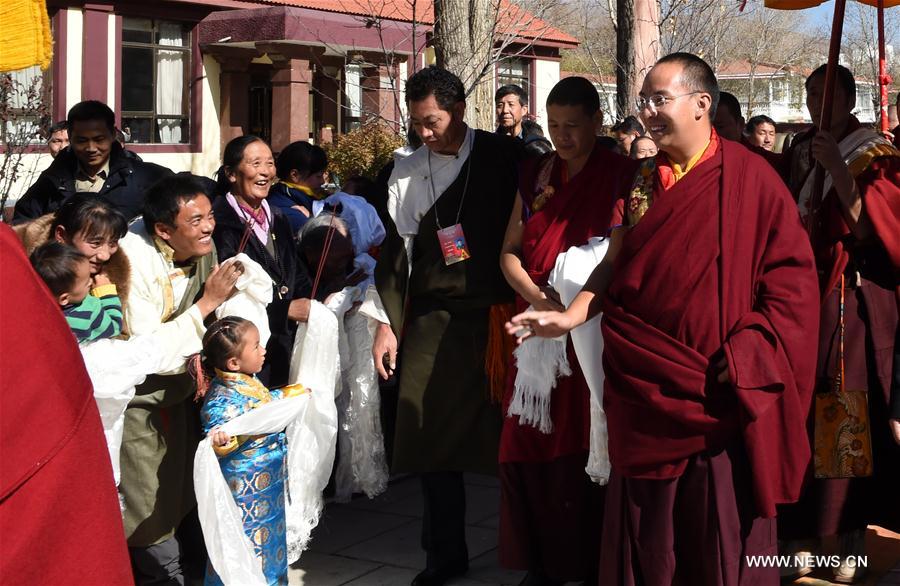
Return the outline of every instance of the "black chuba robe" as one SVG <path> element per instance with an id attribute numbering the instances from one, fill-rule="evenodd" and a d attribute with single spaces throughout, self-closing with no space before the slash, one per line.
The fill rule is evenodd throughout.
<path id="1" fill-rule="evenodd" d="M 491 402 L 485 363 L 491 306 L 513 302 L 513 294 L 499 269 L 499 258 L 506 227 L 516 193 L 518 148 L 511 139 L 476 130 L 472 151 L 452 184 L 445 190 L 420 221 L 410 260 L 392 217 L 384 217 L 387 234 L 375 272 L 376 287 L 399 343 L 399 396 L 393 459 L 394 472 L 462 471 L 484 473 L 496 473 L 501 420 L 499 407 Z M 461 205 L 460 220 L 472 257 L 452 265 L 445 265 L 437 233 L 436 209 L 443 228 L 452 224 Z M 405 197 L 431 197 L 431 193 L 407 193 Z M 468 191 L 462 199 L 468 173 Z"/>

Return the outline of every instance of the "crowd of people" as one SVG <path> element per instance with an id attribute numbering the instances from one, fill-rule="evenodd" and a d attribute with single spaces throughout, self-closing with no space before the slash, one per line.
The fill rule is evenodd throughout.
<path id="1" fill-rule="evenodd" d="M 328 159 L 323 148 L 300 141 L 276 153 L 258 136 L 237 136 L 224 147 L 221 167 L 213 179 L 146 163 L 117 141 L 113 110 L 99 101 L 81 102 L 49 134 L 52 162 L 14 207 L 14 239 L 4 226 L 4 274 L 16 287 L 3 337 L 23 327 L 46 332 L 52 347 L 23 343 L 17 376 L 27 389 L 59 402 L 60 389 L 74 387 L 91 395 L 77 348 L 110 341 L 153 340 L 120 411 L 99 426 L 81 396 L 47 407 L 64 425 L 37 466 L 49 470 L 3 490 L 24 503 L 76 484 L 71 501 L 100 528 L 84 551 L 85 527 L 42 521 L 72 555 L 63 571 L 69 582 L 181 584 L 205 575 L 205 584 L 227 583 L 220 535 L 211 536 L 202 510 L 227 515 L 195 494 L 195 453 L 198 464 L 205 440 L 216 456 L 255 562 L 246 574 L 267 584 L 281 584 L 308 536 L 297 536 L 293 448 L 331 471 L 336 443 L 340 466 L 357 466 L 366 433 L 372 483 L 337 480 L 345 491 L 377 494 L 387 482 L 377 400 L 364 393 L 378 378 L 398 389 L 390 472 L 419 475 L 424 496 L 422 542 L 427 564 L 412 586 L 439 586 L 467 572 L 464 473 L 497 474 L 501 482 L 499 543 L 501 565 L 528 572 L 521 584 L 771 584 L 810 572 L 823 536 L 840 535 L 836 580 L 854 583 L 864 576 L 853 557 L 864 555 L 866 526 L 900 530 L 900 151 L 854 117 L 855 79 L 839 66 L 830 131 L 819 130 L 825 66 L 805 80 L 812 126 L 776 153 L 777 124 L 765 115 L 743 120 L 739 100 L 720 89 L 711 67 L 687 52 L 662 57 L 648 73 L 631 115 L 606 130 L 597 91 L 585 77 L 565 77 L 548 93 L 545 133 L 529 114 L 528 91 L 505 84 L 496 93 L 497 128 L 483 131 L 467 125 L 465 87 L 452 72 L 429 66 L 406 80 L 410 145 L 399 150 L 375 180 L 357 176 L 327 190 Z M 324 350 L 322 307 L 335 325 L 335 364 L 308 359 L 302 368 L 322 368 L 344 382 L 340 429 L 320 436 L 329 446 L 298 446 L 294 418 L 257 435 L 227 432 L 237 421 L 261 420 L 283 406 L 292 415 L 327 389 L 307 387 L 298 373 L 304 352 Z M 26 582 L 46 571 L 23 548 L 7 570 Z M 4 452 L 11 426 L 28 402 L 3 410 Z M 782 553 L 794 560 L 781 569 L 750 559 Z"/>

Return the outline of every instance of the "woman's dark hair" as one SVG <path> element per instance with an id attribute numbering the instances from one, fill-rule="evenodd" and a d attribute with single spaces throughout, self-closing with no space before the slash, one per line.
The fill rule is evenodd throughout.
<path id="1" fill-rule="evenodd" d="M 378 187 L 374 181 L 364 176 L 358 175 L 354 175 L 345 181 L 342 187 L 342 191 L 349 194 L 362 197 L 370 203 Z"/>
<path id="2" fill-rule="evenodd" d="M 29 259 L 37 274 L 46 284 L 54 296 L 57 297 L 71 290 L 76 278 L 79 263 L 86 261 L 87 257 L 72 246 L 54 241 L 51 241 L 40 246 L 32 252 Z"/>
<path id="3" fill-rule="evenodd" d="M 304 178 L 324 170 L 328 164 L 327 155 L 323 149 L 306 141 L 297 141 L 288 145 L 278 156 L 276 160 L 276 170 L 279 178 L 283 180 L 287 179 L 291 170 L 295 170 Z"/>
<path id="4" fill-rule="evenodd" d="M 457 103 L 465 101 L 465 89 L 460 79 L 450 71 L 434 66 L 430 66 L 416 72 L 406 81 L 405 90 L 407 104 L 424 100 L 433 94 L 439 106 L 444 111 L 450 112 Z"/>
<path id="5" fill-rule="evenodd" d="M 230 191 L 231 185 L 228 179 L 227 174 L 239 165 L 243 158 L 246 147 L 255 142 L 266 142 L 261 138 L 254 135 L 244 135 L 232 139 L 225 147 L 222 159 L 222 164 L 216 172 L 216 185 L 215 196 L 223 196 Z"/>
<path id="6" fill-rule="evenodd" d="M 200 177 L 185 173 L 166 177 L 153 184 L 145 193 L 145 201 L 143 209 L 143 218 L 145 226 L 150 234 L 154 234 L 154 227 L 158 222 L 174 228 L 180 207 L 184 202 L 193 200 L 198 195 L 210 196 L 207 190 L 207 186 Z"/>
<path id="7" fill-rule="evenodd" d="M 65 200 L 55 214 L 50 231 L 51 239 L 59 226 L 63 227 L 69 240 L 79 233 L 83 233 L 83 238 L 105 237 L 112 241 L 117 241 L 126 235 L 128 228 L 127 220 L 122 212 L 106 199 L 93 193 L 77 193 Z"/>

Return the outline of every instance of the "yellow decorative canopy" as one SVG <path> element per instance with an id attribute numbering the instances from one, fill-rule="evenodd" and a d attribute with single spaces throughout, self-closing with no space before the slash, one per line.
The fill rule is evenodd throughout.
<path id="1" fill-rule="evenodd" d="M 46 70 L 51 61 L 53 43 L 45 0 L 1 0 L 0 5 L 0 71 L 12 71 L 36 65 Z"/>

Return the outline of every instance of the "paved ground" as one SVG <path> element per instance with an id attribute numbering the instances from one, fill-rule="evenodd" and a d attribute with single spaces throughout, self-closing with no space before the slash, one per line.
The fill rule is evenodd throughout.
<path id="1" fill-rule="evenodd" d="M 348 504 L 328 504 L 323 520 L 314 531 L 310 548 L 290 572 L 290 585 L 296 586 L 406 586 L 425 565 L 425 557 L 420 546 L 422 499 L 418 478 L 406 477 L 392 482 L 387 492 L 374 500 L 359 497 Z M 495 478 L 475 475 L 466 475 L 467 504 L 467 539 L 471 558 L 470 571 L 465 577 L 453 582 L 454 586 L 516 585 L 525 574 L 501 569 L 497 559 L 497 540 L 499 487 Z M 870 570 L 867 586 L 883 585 L 900 586 L 900 535 L 872 527 L 867 536 Z M 824 572 L 796 581 L 796 586 L 830 586 Z M 825 553 L 832 553 L 835 544 L 827 540 Z"/>
<path id="2" fill-rule="evenodd" d="M 387 492 L 373 500 L 358 498 L 345 505 L 332 503 L 328 505 L 323 519 L 314 531 L 309 551 L 303 553 L 297 567 L 290 570 L 290 584 L 310 586 L 406 586 L 425 565 L 425 557 L 420 546 L 422 496 L 418 478 L 407 477 L 392 482 Z M 462 579 L 452 582 L 458 586 L 517 585 L 524 574 L 500 569 L 497 557 L 497 539 L 499 488 L 496 478 L 476 475 L 466 475 L 467 517 L 467 541 L 471 560 L 469 573 Z"/>

